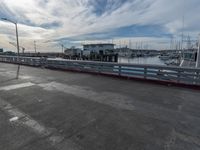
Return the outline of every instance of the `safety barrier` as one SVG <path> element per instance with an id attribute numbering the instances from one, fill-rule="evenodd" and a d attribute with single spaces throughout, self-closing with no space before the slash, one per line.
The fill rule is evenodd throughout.
<path id="1" fill-rule="evenodd" d="M 18 61 L 17 56 L 0 56 L 0 61 L 2 62 L 11 63 L 34 66 L 39 67 L 39 66 L 49 68 L 78 71 L 85 72 L 89 72 L 93 73 L 104 74 L 122 77 L 134 78 L 150 80 L 176 83 L 189 85 L 193 85 L 200 86 L 200 69 L 194 68 L 172 67 L 167 66 L 151 65 L 132 64 L 112 63 L 98 62 L 84 61 L 80 61 L 60 59 L 47 58 L 29 57 L 20 57 Z"/>

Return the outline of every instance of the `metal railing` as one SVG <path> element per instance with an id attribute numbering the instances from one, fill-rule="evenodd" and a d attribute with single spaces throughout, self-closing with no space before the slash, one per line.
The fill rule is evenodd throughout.
<path id="1" fill-rule="evenodd" d="M 151 65 L 132 64 L 112 63 L 98 62 L 69 60 L 59 59 L 53 59 L 49 58 L 47 59 L 43 58 L 31 57 L 20 57 L 20 62 L 17 62 L 17 57 L 13 56 L 0 56 L 0 60 L 1 62 L 12 63 L 19 63 L 23 65 L 27 65 L 39 67 L 40 66 L 47 68 L 58 69 L 67 70 L 71 70 L 85 72 L 104 74 L 112 75 L 116 76 L 132 78 L 136 78 L 150 80 L 162 81 L 175 83 L 179 83 L 189 85 L 195 85 L 200 86 L 200 69 L 195 68 L 171 67 L 167 66 Z"/>

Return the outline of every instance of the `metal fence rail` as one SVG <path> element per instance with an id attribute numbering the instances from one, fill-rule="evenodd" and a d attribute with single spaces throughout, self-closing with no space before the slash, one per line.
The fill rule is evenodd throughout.
<path id="1" fill-rule="evenodd" d="M 19 62 L 17 62 L 17 57 L 13 56 L 0 56 L 0 60 L 1 62 L 12 63 L 18 63 L 25 65 L 36 66 L 40 66 L 48 68 L 70 70 L 88 72 L 96 73 L 113 75 L 123 77 L 129 77 L 143 79 L 161 81 L 171 82 L 176 83 L 180 83 L 190 85 L 195 85 L 200 86 L 200 69 L 193 68 L 171 67 L 167 66 L 149 65 L 130 64 L 110 63 L 99 62 L 81 61 L 77 61 L 58 59 L 53 59 L 49 58 L 47 59 L 43 58 L 31 57 L 20 57 L 20 58 Z"/>

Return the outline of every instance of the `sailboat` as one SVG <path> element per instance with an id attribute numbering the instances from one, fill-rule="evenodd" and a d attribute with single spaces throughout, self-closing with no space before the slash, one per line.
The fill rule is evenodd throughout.
<path id="1" fill-rule="evenodd" d="M 197 50 L 197 55 L 196 68 L 200 68 L 200 41 L 199 39 L 198 52 Z"/>
<path id="2" fill-rule="evenodd" d="M 197 49 L 188 50 L 184 50 L 184 52 L 182 54 L 182 58 L 180 66 L 181 67 L 197 68 L 200 68 L 200 40 L 199 38 L 198 47 Z"/>

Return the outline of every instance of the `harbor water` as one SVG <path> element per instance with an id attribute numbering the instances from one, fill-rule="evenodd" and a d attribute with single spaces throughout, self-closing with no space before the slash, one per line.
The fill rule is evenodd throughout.
<path id="1" fill-rule="evenodd" d="M 119 57 L 118 59 L 118 63 L 122 63 L 137 64 L 144 64 L 159 65 L 165 65 L 166 67 L 165 61 L 163 61 L 158 57 L 160 56 L 157 56 L 153 57 L 139 57 L 135 58 Z"/>

